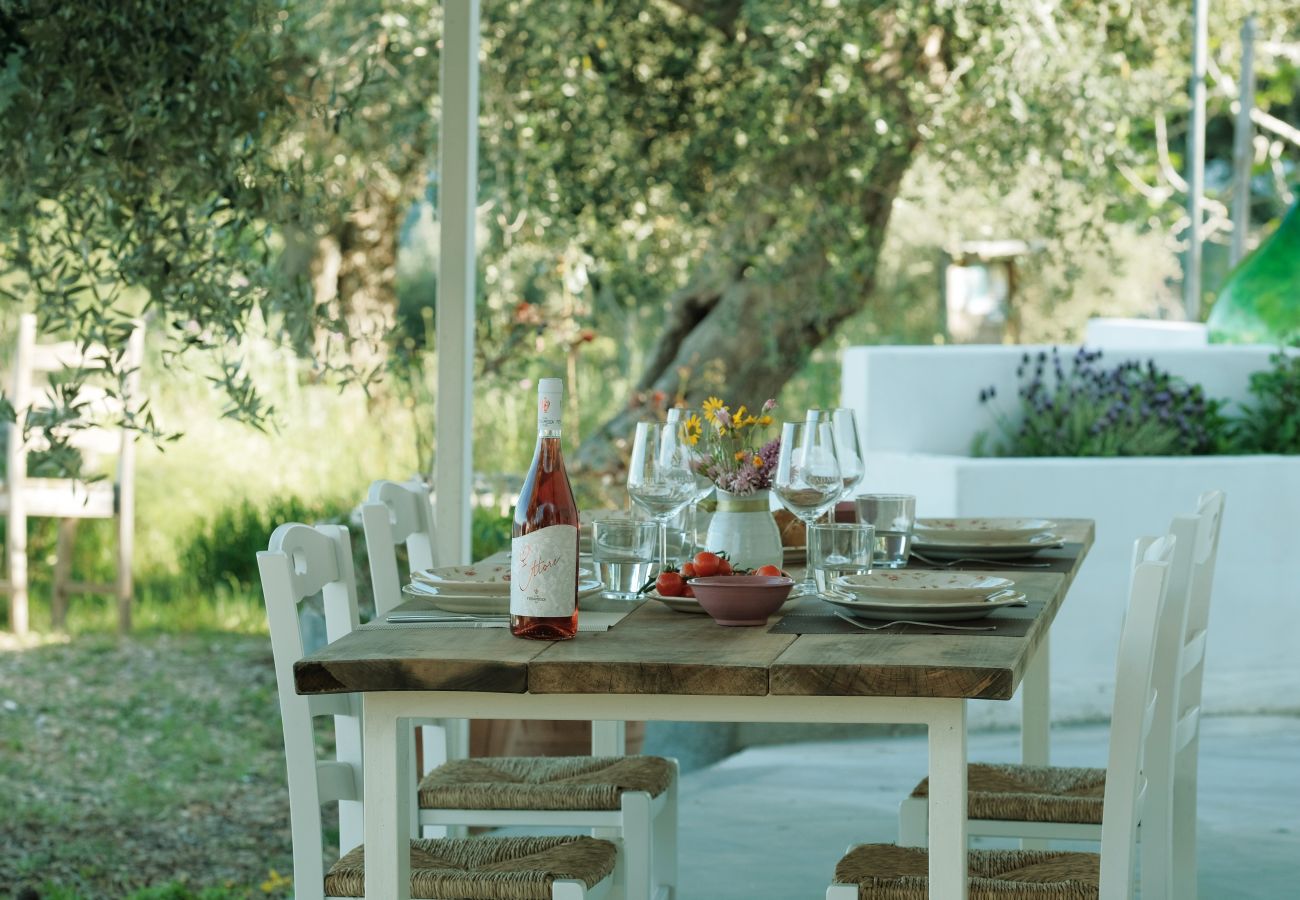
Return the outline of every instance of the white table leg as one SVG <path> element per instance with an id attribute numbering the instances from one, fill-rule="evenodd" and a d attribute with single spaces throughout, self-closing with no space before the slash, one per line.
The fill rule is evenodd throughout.
<path id="1" fill-rule="evenodd" d="M 967 801 L 966 701 L 960 698 L 946 701 L 935 701 L 937 708 L 928 725 L 929 754 L 929 896 L 949 900 L 967 900 Z"/>
<path id="2" fill-rule="evenodd" d="M 592 722 L 591 743 L 591 755 L 596 756 L 621 756 L 625 754 L 626 742 L 626 729 L 624 721 L 597 720 Z"/>
<path id="3" fill-rule="evenodd" d="M 1050 636 L 1046 636 L 1029 662 L 1021 687 L 1022 697 L 1022 762 L 1027 765 L 1046 766 L 1050 764 Z"/>
<path id="4" fill-rule="evenodd" d="M 383 693 L 363 694 L 364 748 L 365 897 L 410 900 L 410 811 L 409 786 L 404 783 L 411 766 L 409 737 L 398 719 L 401 701 Z"/>

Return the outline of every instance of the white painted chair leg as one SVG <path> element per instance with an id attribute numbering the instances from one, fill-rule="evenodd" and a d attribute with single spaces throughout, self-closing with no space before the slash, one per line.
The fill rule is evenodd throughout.
<path id="1" fill-rule="evenodd" d="M 599 720 L 592 722 L 591 743 L 593 756 L 623 756 L 626 752 L 626 723 L 622 721 Z"/>
<path id="2" fill-rule="evenodd" d="M 899 810 L 898 841 L 899 846 L 916 847 L 926 847 L 928 842 L 928 799 L 921 797 L 913 797 L 909 795 L 900 803 Z"/>
<path id="3" fill-rule="evenodd" d="M 651 797 L 647 792 L 624 792 L 622 799 L 622 820 L 623 854 L 625 858 L 625 900 L 651 900 L 653 871 L 652 844 Z"/>
<path id="4" fill-rule="evenodd" d="M 588 895 L 585 884 L 576 880 L 557 880 L 552 883 L 551 896 L 552 900 L 585 900 Z"/>
<path id="5" fill-rule="evenodd" d="M 673 772 L 673 777 L 665 795 L 663 805 L 653 823 L 653 873 L 657 900 L 674 900 L 677 894 L 678 793 L 678 767 L 675 760 L 670 760 Z"/>

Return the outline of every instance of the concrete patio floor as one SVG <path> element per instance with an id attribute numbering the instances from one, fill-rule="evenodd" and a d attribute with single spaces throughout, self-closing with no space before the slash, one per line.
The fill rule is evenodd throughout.
<path id="1" fill-rule="evenodd" d="M 717 764 L 683 775 L 680 838 L 680 900 L 790 900 L 822 897 L 837 859 L 850 842 L 892 841 L 896 834 L 896 804 L 926 770 L 926 744 L 923 736 L 904 736 L 749 748 Z M 1275 900 L 1300 896 L 1300 718 L 1245 716 L 1206 719 L 1202 728 L 1199 827 L 1199 881 L 1202 900 Z M 1108 729 L 1102 725 L 1055 728 L 1051 739 L 1054 764 L 1104 766 Z M 1018 733 L 974 733 L 968 742 L 971 760 L 1014 761 L 1018 758 Z M 975 846 L 1000 846 L 991 840 Z"/>

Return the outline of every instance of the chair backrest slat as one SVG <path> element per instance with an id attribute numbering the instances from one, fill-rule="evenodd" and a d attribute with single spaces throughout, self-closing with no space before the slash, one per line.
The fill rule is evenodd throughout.
<path id="1" fill-rule="evenodd" d="M 410 571 L 418 571 L 435 566 L 433 515 L 428 488 L 417 479 L 404 483 L 382 480 L 374 482 L 370 487 L 367 502 L 362 505 L 362 518 L 377 615 L 384 615 L 401 602 L 401 582 L 396 553 L 397 545 L 405 543 Z"/>
<path id="2" fill-rule="evenodd" d="M 1117 899 L 1132 897 L 1137 826 L 1146 792 L 1142 757 L 1149 727 L 1155 722 L 1158 696 L 1153 680 L 1157 637 L 1171 606 L 1165 602 L 1176 541 L 1173 535 L 1140 542 L 1141 554 L 1133 568 L 1129 600 L 1122 629 L 1116 671 L 1116 688 L 1111 724 L 1111 733 L 1103 811 L 1100 896 Z"/>

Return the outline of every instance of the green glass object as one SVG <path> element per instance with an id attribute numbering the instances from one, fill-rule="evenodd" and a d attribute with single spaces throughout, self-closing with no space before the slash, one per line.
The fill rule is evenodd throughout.
<path id="1" fill-rule="evenodd" d="M 1300 334 L 1300 200 L 1288 212 L 1275 232 L 1230 272 L 1211 310 L 1208 320 L 1210 341 L 1228 343 L 1278 344 Z"/>

